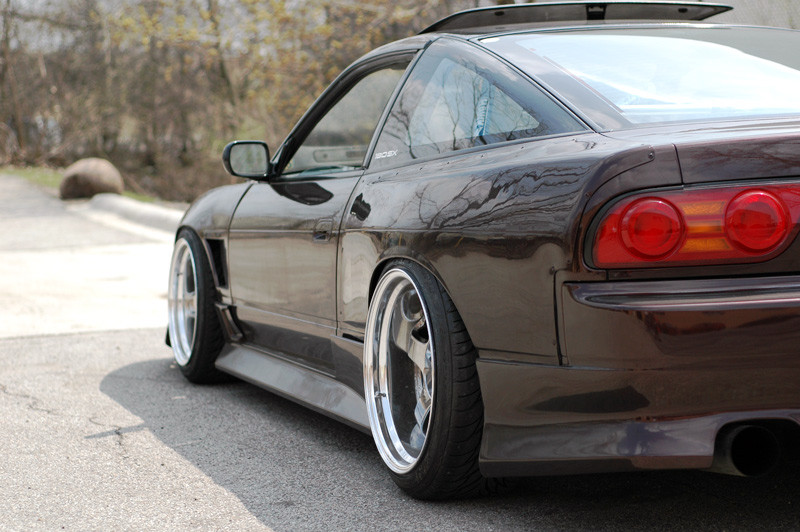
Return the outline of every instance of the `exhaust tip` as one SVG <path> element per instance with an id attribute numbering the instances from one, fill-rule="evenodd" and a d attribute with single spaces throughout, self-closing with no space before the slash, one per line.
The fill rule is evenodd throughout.
<path id="1" fill-rule="evenodd" d="M 710 471 L 725 474 L 749 477 L 758 477 L 766 475 L 775 469 L 780 461 L 781 453 L 781 445 L 779 439 L 773 431 L 763 426 L 757 425 L 739 425 L 723 428 L 718 435 L 716 442 L 714 460 Z"/>

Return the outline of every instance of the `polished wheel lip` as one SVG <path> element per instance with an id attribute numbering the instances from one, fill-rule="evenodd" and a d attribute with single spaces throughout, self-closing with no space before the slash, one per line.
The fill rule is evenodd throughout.
<path id="1" fill-rule="evenodd" d="M 168 324 L 171 343 L 176 363 L 181 366 L 186 366 L 190 361 L 197 331 L 198 283 L 195 259 L 187 239 L 181 238 L 176 242 L 171 263 L 168 294 Z"/>
<path id="2" fill-rule="evenodd" d="M 404 269 L 396 268 L 388 271 L 382 276 L 375 290 L 372 304 L 369 309 L 365 338 L 364 363 L 365 396 L 371 430 L 378 450 L 385 464 L 395 473 L 402 474 L 409 472 L 416 466 L 429 441 L 430 429 L 433 418 L 435 356 L 431 334 L 430 315 L 418 285 Z M 406 320 L 406 324 L 400 331 L 406 344 L 411 346 L 398 361 L 406 364 L 406 357 L 414 366 L 413 382 L 399 381 L 397 376 L 392 376 L 389 344 L 395 327 L 393 318 Z M 396 420 L 392 402 L 392 390 L 401 388 L 412 392 L 416 407 L 413 413 L 417 422 L 411 432 L 398 427 L 408 426 L 410 416 L 399 413 Z M 423 322 L 428 334 L 421 358 L 422 341 L 411 338 L 416 330 L 409 325 L 412 320 L 408 318 L 408 308 L 409 294 L 417 293 L 420 315 L 418 325 Z M 411 439 L 415 436 L 422 439 L 421 445 L 412 446 Z M 425 411 L 421 415 L 418 411 L 420 407 Z"/>

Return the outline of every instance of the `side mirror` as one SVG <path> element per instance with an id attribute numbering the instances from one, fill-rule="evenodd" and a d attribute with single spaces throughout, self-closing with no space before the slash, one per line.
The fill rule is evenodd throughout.
<path id="1" fill-rule="evenodd" d="M 269 151 L 267 144 L 260 141 L 235 141 L 230 143 L 224 148 L 223 155 L 223 164 L 227 172 L 234 176 L 262 180 L 266 178 L 270 172 Z"/>

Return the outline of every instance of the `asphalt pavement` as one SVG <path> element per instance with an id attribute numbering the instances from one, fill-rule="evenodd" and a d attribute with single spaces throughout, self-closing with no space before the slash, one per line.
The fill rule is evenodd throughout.
<path id="1" fill-rule="evenodd" d="M 12 176 L 0 176 L 0 530 L 597 530 L 800 530 L 800 467 L 794 463 L 763 479 L 745 479 L 698 472 L 664 472 L 523 479 L 493 497 L 432 504 L 411 500 L 395 487 L 384 470 L 370 437 L 239 380 L 213 386 L 192 386 L 181 377 L 164 342 L 167 274 L 174 226 L 181 212 L 113 198 L 62 203 L 53 192 Z"/>

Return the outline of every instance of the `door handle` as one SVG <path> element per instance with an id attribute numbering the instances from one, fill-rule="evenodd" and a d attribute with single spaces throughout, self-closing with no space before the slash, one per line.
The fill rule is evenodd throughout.
<path id="1" fill-rule="evenodd" d="M 326 242 L 330 241 L 333 230 L 333 219 L 323 219 L 317 221 L 314 228 L 313 237 L 313 242 Z"/>

